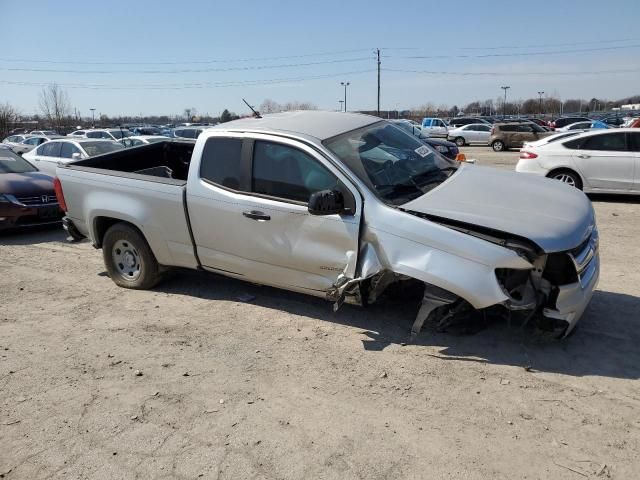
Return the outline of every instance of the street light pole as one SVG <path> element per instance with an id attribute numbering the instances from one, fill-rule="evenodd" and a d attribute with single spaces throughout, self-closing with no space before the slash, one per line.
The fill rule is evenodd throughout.
<path id="1" fill-rule="evenodd" d="M 507 90 L 510 89 L 510 86 L 501 86 L 501 90 L 502 88 L 504 91 L 503 113 L 503 120 L 506 116 L 506 106 Z"/>
<path id="2" fill-rule="evenodd" d="M 546 92 L 542 91 L 538 91 L 539 99 L 539 112 L 541 116 L 543 115 L 542 106 L 542 95 Z"/>
<path id="3" fill-rule="evenodd" d="M 350 84 L 350 82 L 341 82 L 341 85 L 344 86 L 344 112 L 347 112 L 347 86 L 351 85 Z"/>
<path id="4" fill-rule="evenodd" d="M 94 116 L 95 108 L 90 108 L 90 109 L 92 113 L 92 128 L 95 128 L 95 118 Z"/>

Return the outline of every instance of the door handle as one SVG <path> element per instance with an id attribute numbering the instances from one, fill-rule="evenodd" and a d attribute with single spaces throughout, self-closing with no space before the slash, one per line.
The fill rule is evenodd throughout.
<path id="1" fill-rule="evenodd" d="M 590 155 L 584 154 L 580 154 L 576 156 L 579 158 L 585 159 L 590 158 Z"/>
<path id="2" fill-rule="evenodd" d="M 263 212 L 253 210 L 251 211 L 245 211 L 241 214 L 246 217 L 257 221 L 267 221 L 271 219 L 272 218 L 268 215 L 264 214 Z"/>

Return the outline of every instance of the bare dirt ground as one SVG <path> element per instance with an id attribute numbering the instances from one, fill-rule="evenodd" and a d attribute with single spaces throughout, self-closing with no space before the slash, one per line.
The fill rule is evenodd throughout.
<path id="1" fill-rule="evenodd" d="M 621 197 L 594 198 L 601 237 L 602 274 L 599 287 L 576 333 L 564 341 L 552 341 L 531 331 L 495 322 L 476 335 L 457 336 L 426 329 L 415 342 L 404 345 L 418 305 L 387 299 L 367 309 L 345 306 L 334 315 L 329 302 L 196 272 L 179 272 L 150 292 L 118 289 L 106 275 L 100 254 L 87 243 L 68 244 L 61 229 L 42 230 L 0 235 L 0 479 L 74 478 L 365 479 L 523 479 L 638 478 L 640 470 L 640 241 L 640 199 Z M 517 153 L 495 154 L 485 147 L 463 149 L 481 163 L 513 168 Z M 256 296 L 251 302 L 238 300 L 243 293 Z"/>

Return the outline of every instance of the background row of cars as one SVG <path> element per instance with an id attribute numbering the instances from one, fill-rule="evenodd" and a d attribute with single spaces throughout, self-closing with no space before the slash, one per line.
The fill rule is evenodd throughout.
<path id="1" fill-rule="evenodd" d="M 444 119 L 425 117 L 420 125 L 409 120 L 404 121 L 421 130 L 423 136 L 441 137 L 455 143 L 460 147 L 465 145 L 478 144 L 490 145 L 497 152 L 520 147 L 527 141 L 534 141 L 558 131 L 584 131 L 596 129 L 608 129 L 618 127 L 640 128 L 640 118 L 634 117 L 622 117 L 618 116 L 600 119 L 593 119 L 577 116 L 567 116 L 548 122 L 538 118 L 514 118 L 496 119 L 492 117 L 463 117 L 451 118 L 448 123 Z"/>

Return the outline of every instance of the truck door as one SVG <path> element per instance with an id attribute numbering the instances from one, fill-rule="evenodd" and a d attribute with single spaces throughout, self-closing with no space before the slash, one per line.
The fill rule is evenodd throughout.
<path id="1" fill-rule="evenodd" d="M 202 148 L 200 169 L 190 169 L 187 197 L 187 203 L 198 255 L 204 267 L 260 283 L 321 295 L 331 286 L 349 264 L 348 275 L 354 276 L 362 202 L 357 190 L 329 161 L 306 144 L 276 136 L 251 134 L 251 138 L 242 138 L 243 133 L 232 137 L 217 132 L 210 135 Z M 355 214 L 315 216 L 309 214 L 307 204 L 310 194 L 316 191 L 335 188 L 341 184 L 356 202 Z"/>

